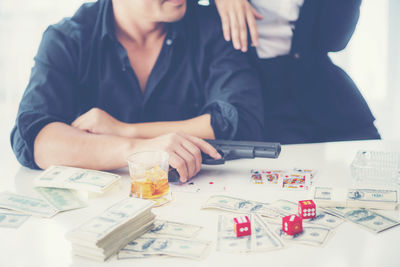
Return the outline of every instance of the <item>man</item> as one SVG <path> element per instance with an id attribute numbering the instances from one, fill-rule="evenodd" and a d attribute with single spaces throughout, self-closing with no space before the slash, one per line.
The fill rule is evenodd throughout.
<path id="1" fill-rule="evenodd" d="M 170 165 L 177 169 L 183 183 L 201 169 L 201 151 L 215 158 L 220 156 L 215 149 L 200 138 L 240 139 L 255 140 L 261 139 L 262 125 L 262 109 L 259 83 L 246 58 L 223 41 L 216 19 L 218 15 L 206 7 L 198 7 L 193 1 L 179 0 L 101 0 L 97 2 L 83 5 L 74 16 L 48 28 L 43 37 L 28 86 L 21 101 L 15 127 L 11 134 L 12 148 L 22 165 L 32 168 L 44 168 L 56 164 L 96 169 L 113 169 L 125 166 L 128 155 L 141 150 L 164 150 L 170 154 Z"/>

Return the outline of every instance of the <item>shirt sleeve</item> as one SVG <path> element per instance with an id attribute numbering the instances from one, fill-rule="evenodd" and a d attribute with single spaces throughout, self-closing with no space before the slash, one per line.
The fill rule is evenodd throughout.
<path id="1" fill-rule="evenodd" d="M 257 141 L 262 140 L 263 124 L 263 108 L 260 82 L 259 77 L 254 67 L 250 62 L 248 54 L 235 50 L 230 42 L 226 42 L 223 37 L 221 25 L 219 19 L 212 19 L 212 25 L 204 25 L 207 30 L 213 29 L 213 35 L 211 41 L 208 45 L 209 49 L 207 57 L 208 74 L 206 78 L 205 86 L 206 90 L 206 104 L 201 113 L 211 113 L 211 124 L 217 139 L 253 140 Z M 218 18 L 217 12 L 215 11 L 215 18 Z M 209 7 L 209 9 L 215 10 L 215 8 Z"/>
<path id="2" fill-rule="evenodd" d="M 18 160 L 22 165 L 31 168 L 38 168 L 34 160 L 33 151 L 35 138 L 44 126 L 53 122 L 58 122 L 71 123 L 75 116 L 76 104 L 75 98 L 76 78 L 76 72 L 74 69 L 76 57 L 74 51 L 75 47 L 71 39 L 67 37 L 51 26 L 44 33 L 39 49 L 35 58 L 35 63 L 32 69 L 29 82 L 21 100 L 14 128 L 11 133 L 11 145 Z"/>

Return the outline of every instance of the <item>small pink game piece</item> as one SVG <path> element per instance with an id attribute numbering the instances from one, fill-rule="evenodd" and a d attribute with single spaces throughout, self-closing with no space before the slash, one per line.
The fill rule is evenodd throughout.
<path id="1" fill-rule="evenodd" d="M 238 238 L 239 237 L 244 236 L 251 235 L 251 225 L 248 216 L 242 216 L 234 218 L 234 230 Z"/>
<path id="2" fill-rule="evenodd" d="M 316 206 L 313 200 L 301 200 L 303 201 L 299 201 L 298 208 L 298 212 L 299 216 L 303 219 L 308 219 L 317 217 L 316 216 Z"/>
<path id="3" fill-rule="evenodd" d="M 282 218 L 282 230 L 289 235 L 294 235 L 299 233 L 303 231 L 302 224 L 302 218 L 301 218 L 298 216 L 293 214 L 293 215 L 286 216 Z"/>

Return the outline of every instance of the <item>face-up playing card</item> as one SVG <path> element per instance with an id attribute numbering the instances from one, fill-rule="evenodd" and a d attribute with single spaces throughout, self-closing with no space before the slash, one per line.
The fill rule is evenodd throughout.
<path id="1" fill-rule="evenodd" d="M 251 170 L 251 183 L 256 184 L 261 184 L 280 188 L 286 190 L 307 190 L 309 189 L 315 175 L 315 170 L 295 168 L 291 170 Z"/>

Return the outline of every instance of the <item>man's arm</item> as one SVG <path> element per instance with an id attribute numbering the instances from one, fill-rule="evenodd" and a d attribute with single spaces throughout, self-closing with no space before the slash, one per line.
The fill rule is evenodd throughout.
<path id="1" fill-rule="evenodd" d="M 41 130 L 35 139 L 34 144 L 34 159 L 36 163 L 40 168 L 44 169 L 52 165 L 62 165 L 101 170 L 109 170 L 127 166 L 126 157 L 133 153 L 146 150 L 159 150 L 167 152 L 170 156 L 169 163 L 172 167 L 176 168 L 180 176 L 181 181 L 185 182 L 199 172 L 201 165 L 201 151 L 216 159 L 221 157 L 215 149 L 209 144 L 201 139 L 183 134 L 175 134 L 163 135 L 155 138 L 143 140 L 109 135 L 101 135 L 89 133 L 59 122 L 55 122 L 47 125 Z"/>
<path id="2" fill-rule="evenodd" d="M 152 138 L 166 134 L 179 132 L 205 139 L 215 139 L 214 133 L 211 124 L 211 118 L 209 114 L 204 114 L 197 117 L 186 120 L 178 121 L 158 122 L 136 123 L 125 123 L 118 120 L 99 108 L 93 108 L 73 121 L 72 126 L 78 129 L 97 134 L 103 134 L 134 138 L 145 138 L 143 139 Z"/>

